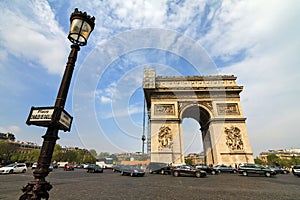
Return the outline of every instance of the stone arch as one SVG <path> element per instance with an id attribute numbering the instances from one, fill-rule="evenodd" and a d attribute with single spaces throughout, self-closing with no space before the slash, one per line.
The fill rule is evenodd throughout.
<path id="1" fill-rule="evenodd" d="M 191 117 L 198 121 L 201 127 L 202 138 L 206 164 L 210 165 L 225 164 L 235 166 L 236 164 L 245 162 L 254 163 L 253 155 L 248 136 L 245 123 L 246 119 L 243 115 L 240 103 L 240 98 L 239 94 L 243 88 L 235 83 L 236 77 L 232 76 L 216 76 L 162 77 L 155 77 L 155 70 L 151 69 L 146 69 L 144 73 L 143 87 L 149 116 L 149 123 L 148 144 L 152 162 L 164 162 L 176 164 L 181 164 L 185 163 L 183 154 L 182 127 L 182 122 L 184 118 Z"/>

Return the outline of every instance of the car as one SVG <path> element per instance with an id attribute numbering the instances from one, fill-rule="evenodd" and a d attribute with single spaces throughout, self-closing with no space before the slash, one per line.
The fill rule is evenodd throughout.
<path id="1" fill-rule="evenodd" d="M 114 165 L 113 168 L 113 172 L 121 172 L 121 170 L 124 165 L 120 164 L 116 164 L 118 165 Z"/>
<path id="2" fill-rule="evenodd" d="M 58 164 L 54 163 L 50 164 L 53 166 L 53 169 L 57 169 L 58 168 Z"/>
<path id="3" fill-rule="evenodd" d="M 279 166 L 269 166 L 269 168 L 275 171 L 276 171 L 277 174 L 287 174 L 291 172 L 287 169 L 283 168 Z"/>
<path id="4" fill-rule="evenodd" d="M 232 166 L 222 165 L 217 165 L 214 167 L 212 168 L 217 171 L 219 173 L 237 173 L 237 169 L 233 168 Z"/>
<path id="5" fill-rule="evenodd" d="M 238 173 L 243 175 L 244 176 L 248 176 L 249 174 L 256 175 L 265 175 L 263 176 L 269 177 L 273 176 L 277 174 L 275 170 L 273 170 L 267 167 L 265 167 L 261 165 L 248 163 L 238 164 Z"/>
<path id="6" fill-rule="evenodd" d="M 171 174 L 171 167 L 168 163 L 158 162 L 150 162 L 147 168 L 148 169 L 150 174 L 155 173 L 164 175 L 165 174 Z"/>
<path id="7" fill-rule="evenodd" d="M 14 163 L 10 164 L 0 168 L 0 174 L 5 174 L 20 173 L 25 173 L 27 171 L 27 167 L 25 163 Z"/>
<path id="8" fill-rule="evenodd" d="M 297 166 L 293 166 L 292 169 L 292 173 L 296 176 L 300 177 L 300 165 L 295 165 Z"/>
<path id="9" fill-rule="evenodd" d="M 142 169 L 132 165 L 125 165 L 121 167 L 121 174 L 122 176 L 126 175 L 130 175 L 131 177 L 135 176 L 139 176 L 141 177 L 145 175 L 145 171 Z"/>
<path id="10" fill-rule="evenodd" d="M 198 169 L 205 171 L 206 171 L 207 174 L 216 175 L 220 173 L 219 171 L 213 168 L 206 165 L 196 165 L 195 168 Z"/>
<path id="11" fill-rule="evenodd" d="M 34 163 L 33 163 L 31 168 L 34 169 L 36 169 L 38 165 L 38 163 L 36 162 Z M 53 171 L 54 167 L 54 164 L 50 164 L 48 169 L 50 170 L 48 171 Z"/>
<path id="12" fill-rule="evenodd" d="M 87 173 L 103 173 L 103 168 L 101 166 L 94 164 L 90 164 L 88 168 L 87 169 Z"/>
<path id="13" fill-rule="evenodd" d="M 187 165 L 179 165 L 181 166 L 177 166 L 172 168 L 172 172 L 173 176 L 177 177 L 180 176 L 194 176 L 198 178 L 202 177 L 206 177 L 207 173 L 205 171 L 198 169 L 195 168 Z"/>
<path id="14" fill-rule="evenodd" d="M 70 163 L 64 165 L 64 170 L 67 171 L 74 171 L 74 165 Z"/>
<path id="15" fill-rule="evenodd" d="M 50 170 L 48 171 L 53 171 L 54 167 L 53 164 L 50 164 L 48 169 Z"/>
<path id="16" fill-rule="evenodd" d="M 73 167 L 80 169 L 84 168 L 84 165 L 82 164 L 77 164 Z"/>
<path id="17" fill-rule="evenodd" d="M 35 163 L 33 163 L 31 168 L 34 169 L 36 169 L 38 164 L 36 161 Z"/>
<path id="18" fill-rule="evenodd" d="M 89 163 L 85 163 L 84 165 L 83 163 L 83 168 L 86 169 L 90 166 L 88 165 L 92 165 Z"/>

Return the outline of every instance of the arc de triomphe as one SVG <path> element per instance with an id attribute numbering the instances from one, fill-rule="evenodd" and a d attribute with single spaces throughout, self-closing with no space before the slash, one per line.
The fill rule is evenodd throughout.
<path id="1" fill-rule="evenodd" d="M 239 163 L 254 163 L 253 155 L 246 128 L 245 119 L 242 112 L 239 93 L 244 89 L 236 84 L 236 77 L 232 75 L 228 76 L 174 76 L 165 77 L 161 76 L 156 76 L 155 69 L 144 69 L 144 75 L 143 86 L 149 117 L 149 128 L 151 139 L 151 162 L 164 162 L 176 164 L 184 164 L 184 153 L 182 135 L 182 122 L 184 118 L 193 118 L 198 121 L 201 127 L 202 138 L 206 164 L 209 165 L 225 164 L 234 166 Z"/>

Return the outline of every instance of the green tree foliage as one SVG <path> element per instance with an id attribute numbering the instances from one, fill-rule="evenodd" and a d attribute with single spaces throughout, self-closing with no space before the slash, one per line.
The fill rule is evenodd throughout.
<path id="1" fill-rule="evenodd" d="M 262 160 L 257 157 L 254 159 L 254 161 L 256 164 L 265 165 L 266 163 Z"/>
<path id="2" fill-rule="evenodd" d="M 100 153 L 99 153 L 98 157 L 99 159 L 108 157 L 111 155 L 107 152 L 102 152 Z"/>
<path id="3" fill-rule="evenodd" d="M 63 152 L 62 151 L 62 147 L 60 145 L 56 144 L 54 148 L 54 151 L 52 157 L 52 162 L 57 162 L 62 161 Z"/>
<path id="4" fill-rule="evenodd" d="M 194 164 L 192 159 L 188 158 L 186 160 L 185 158 L 185 163 L 188 165 L 193 165 Z"/>
<path id="5" fill-rule="evenodd" d="M 16 144 L 7 142 L 5 141 L 0 141 L 0 162 L 3 163 L 8 163 L 13 162 L 16 158 L 17 157 L 13 157 L 17 152 L 19 148 Z"/>
<path id="6" fill-rule="evenodd" d="M 90 154 L 96 158 L 97 157 L 97 153 L 96 150 L 92 149 L 88 151 L 90 152 Z"/>
<path id="7" fill-rule="evenodd" d="M 95 163 L 96 162 L 96 158 L 90 154 L 85 154 L 83 161 L 83 163 Z"/>
<path id="8" fill-rule="evenodd" d="M 280 158 L 275 154 L 271 154 L 267 156 L 268 165 L 275 166 L 279 166 L 279 162 Z"/>

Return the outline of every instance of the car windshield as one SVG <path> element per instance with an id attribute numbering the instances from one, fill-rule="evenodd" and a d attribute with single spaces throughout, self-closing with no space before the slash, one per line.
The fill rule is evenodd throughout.
<path id="1" fill-rule="evenodd" d="M 298 166 L 294 166 L 294 169 L 300 169 L 300 165 Z"/>

